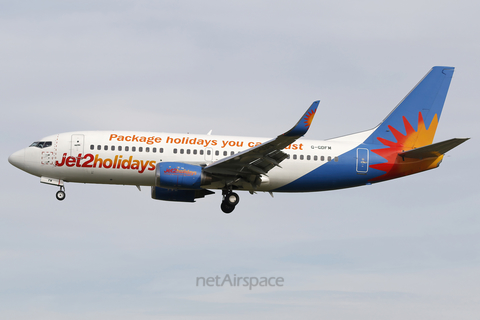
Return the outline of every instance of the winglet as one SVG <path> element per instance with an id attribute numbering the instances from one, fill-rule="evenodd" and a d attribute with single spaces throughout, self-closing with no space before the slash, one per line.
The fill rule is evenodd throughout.
<path id="1" fill-rule="evenodd" d="M 312 104 L 305 113 L 300 119 L 294 127 L 285 133 L 284 132 L 284 136 L 295 136 L 299 137 L 305 135 L 305 134 L 308 130 L 312 122 L 318 106 L 320 101 L 314 101 Z"/>

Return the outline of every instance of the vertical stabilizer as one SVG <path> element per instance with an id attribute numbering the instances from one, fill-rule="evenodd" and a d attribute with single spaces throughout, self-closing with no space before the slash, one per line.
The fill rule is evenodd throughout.
<path id="1" fill-rule="evenodd" d="M 435 66 L 427 74 L 410 92 L 375 130 L 365 141 L 365 143 L 374 144 L 382 144 L 386 146 L 393 144 L 397 145 L 401 144 L 404 150 L 421 147 L 432 143 L 454 71 L 454 67 L 447 67 Z"/>

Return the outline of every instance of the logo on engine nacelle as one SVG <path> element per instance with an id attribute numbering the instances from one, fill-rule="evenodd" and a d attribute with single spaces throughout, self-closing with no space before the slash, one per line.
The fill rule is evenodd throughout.
<path id="1" fill-rule="evenodd" d="M 164 172 L 163 173 L 167 175 L 178 175 L 189 176 L 193 176 L 197 174 L 197 172 L 186 169 L 172 168 L 171 168 L 164 170 Z"/>

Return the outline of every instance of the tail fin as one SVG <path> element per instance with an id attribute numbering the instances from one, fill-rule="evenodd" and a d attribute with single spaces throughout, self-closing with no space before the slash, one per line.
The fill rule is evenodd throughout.
<path id="1" fill-rule="evenodd" d="M 389 146 L 393 144 L 397 145 L 402 145 L 405 150 L 421 147 L 432 143 L 453 74 L 455 68 L 451 67 L 447 67 L 435 66 L 427 74 L 410 92 L 387 117 L 386 119 L 375 128 L 373 132 L 365 141 L 365 143 L 378 144 Z"/>

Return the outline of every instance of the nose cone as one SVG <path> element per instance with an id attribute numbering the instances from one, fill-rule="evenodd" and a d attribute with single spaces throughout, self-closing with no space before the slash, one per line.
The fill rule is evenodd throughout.
<path id="1" fill-rule="evenodd" d="M 22 170 L 25 170 L 26 166 L 25 165 L 25 149 L 23 149 L 14 153 L 9 156 L 8 161 L 14 166 Z"/>

